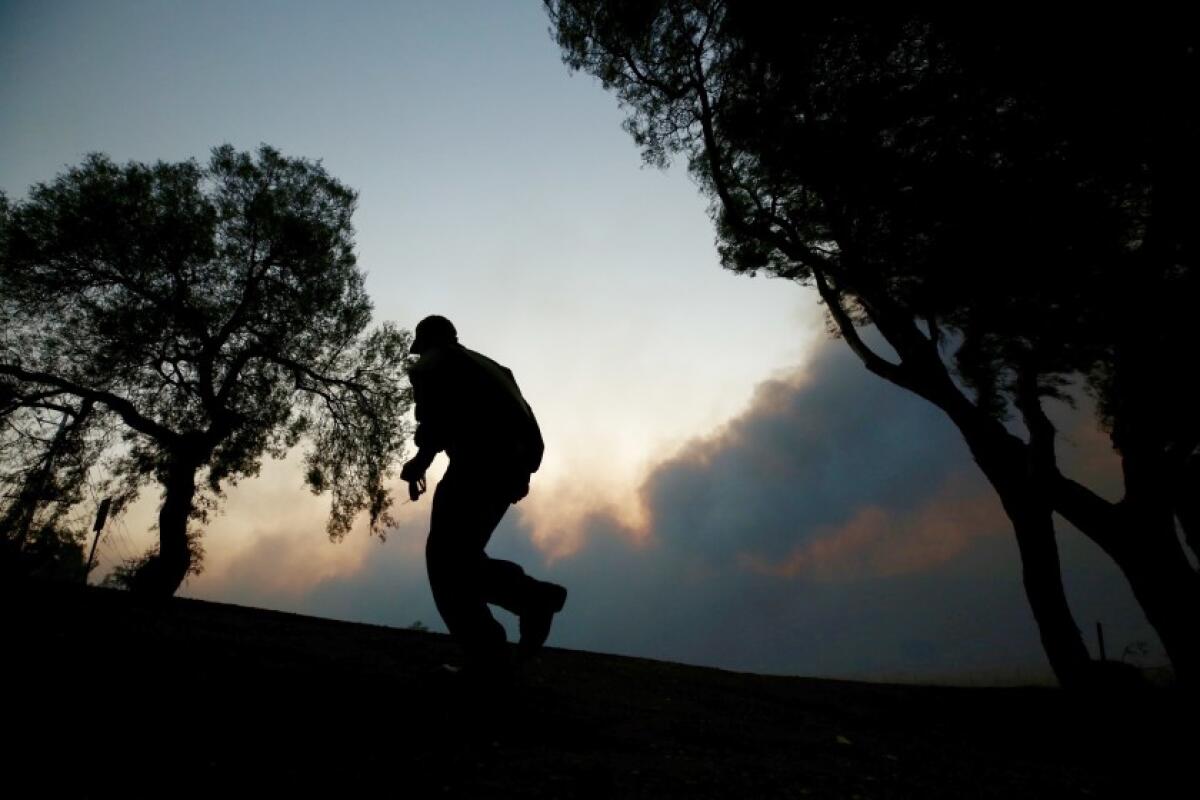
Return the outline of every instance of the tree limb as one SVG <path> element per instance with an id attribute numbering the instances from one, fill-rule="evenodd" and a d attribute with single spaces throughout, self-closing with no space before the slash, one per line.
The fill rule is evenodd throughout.
<path id="1" fill-rule="evenodd" d="M 162 443 L 172 445 L 180 439 L 180 435 L 166 427 L 142 415 L 130 401 L 110 392 L 92 389 L 51 374 L 26 370 L 16 365 L 0 363 L 0 374 L 10 375 L 21 380 L 54 386 L 70 394 L 104 404 L 119 415 L 129 427 Z"/>
<path id="2" fill-rule="evenodd" d="M 320 383 L 344 387 L 359 393 L 364 394 L 369 390 L 368 386 L 354 381 L 322 375 L 306 365 L 283 356 L 271 354 L 262 354 L 263 358 L 291 370 L 296 373 L 306 376 Z"/>
<path id="3" fill-rule="evenodd" d="M 813 273 L 819 293 L 829 309 L 840 332 L 852 350 L 871 372 L 901 387 L 911 389 L 911 383 L 904 373 L 902 364 L 894 364 L 873 351 L 862 339 L 855 324 L 843 307 L 837 293 L 829 284 L 822 270 L 814 268 Z"/>
<path id="4" fill-rule="evenodd" d="M 1051 488 L 1051 496 L 1054 510 L 1112 556 L 1121 552 L 1122 544 L 1116 533 L 1118 526 L 1118 506 L 1104 499 L 1079 483 L 1060 474 L 1055 474 Z"/>
<path id="5" fill-rule="evenodd" d="M 768 228 L 753 225 L 742 216 L 738 210 L 720 159 L 720 152 L 713 123 L 713 111 L 705 82 L 705 72 L 698 52 L 693 59 L 696 72 L 696 91 L 700 109 L 699 120 L 714 189 L 734 226 L 751 236 L 765 239 L 794 259 L 814 270 L 829 266 L 828 260 L 798 242 L 783 241 Z"/>

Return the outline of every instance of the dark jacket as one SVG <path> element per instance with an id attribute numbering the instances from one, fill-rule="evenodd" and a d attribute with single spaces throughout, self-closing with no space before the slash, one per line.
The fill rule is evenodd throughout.
<path id="1" fill-rule="evenodd" d="M 536 419 L 529 405 L 524 399 L 510 370 L 487 357 L 457 344 L 430 349 L 408 372 L 413 387 L 417 428 L 414 439 L 420 450 L 445 451 L 453 464 L 476 466 L 526 476 L 540 468 L 544 446 Z"/>

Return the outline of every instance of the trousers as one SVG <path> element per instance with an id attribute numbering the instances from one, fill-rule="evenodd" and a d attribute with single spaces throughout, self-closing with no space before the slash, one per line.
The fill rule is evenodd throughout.
<path id="1" fill-rule="evenodd" d="M 453 637 L 464 647 L 469 657 L 487 658 L 497 653 L 506 641 L 504 628 L 493 616 L 488 606 L 495 605 L 521 616 L 533 601 L 538 583 L 513 562 L 490 558 L 484 551 L 492 534 L 506 512 L 512 497 L 511 486 L 482 471 L 454 468 L 453 461 L 433 494 L 430 531 L 426 546 L 426 563 L 431 590 L 438 611 Z"/>

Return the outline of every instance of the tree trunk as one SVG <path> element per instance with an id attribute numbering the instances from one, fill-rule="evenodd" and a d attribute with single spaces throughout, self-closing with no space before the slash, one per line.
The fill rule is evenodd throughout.
<path id="1" fill-rule="evenodd" d="M 1089 686 L 1093 675 L 1092 662 L 1069 607 L 1062 580 L 1050 499 L 1037 479 L 1041 470 L 1030 447 L 1013 440 L 999 423 L 987 416 L 965 398 L 954 385 L 940 360 L 918 350 L 908 363 L 922 365 L 913 378 L 899 382 L 885 370 L 876 374 L 928 400 L 943 411 L 963 436 L 975 460 L 998 495 L 1014 529 L 1022 565 L 1023 584 L 1045 652 L 1058 682 L 1066 689 Z M 839 326 L 848 337 L 855 335 L 851 324 Z M 907 356 L 914 348 L 903 349 L 902 343 L 895 349 Z M 861 356 L 868 367 L 872 367 L 872 358 Z"/>
<path id="2" fill-rule="evenodd" d="M 1121 516 L 1125 519 L 1121 532 L 1128 541 L 1121 546 L 1115 556 L 1149 622 L 1158 634 L 1180 684 L 1191 687 L 1200 686 L 1200 629 L 1196 624 L 1196 613 L 1200 608 L 1200 576 L 1188 561 L 1177 536 L 1174 517 L 1169 508 L 1137 515 L 1135 508 L 1123 508 Z"/>
<path id="3" fill-rule="evenodd" d="M 188 521 L 194 508 L 192 502 L 195 492 L 195 474 L 198 466 L 188 462 L 170 467 L 164 502 L 159 514 L 160 558 L 162 564 L 163 594 L 173 594 L 182 583 L 191 564 L 191 554 L 188 543 L 187 532 Z"/>
<path id="4" fill-rule="evenodd" d="M 1045 652 L 1059 684 L 1065 688 L 1082 688 L 1091 685 L 1093 674 L 1091 658 L 1071 612 L 1063 584 L 1051 501 L 1037 482 L 1038 468 L 1029 448 L 1015 450 L 1004 436 L 995 435 L 1003 430 L 968 418 L 952 418 L 980 468 L 997 493 L 1014 530 L 1021 559 L 1023 583 Z"/>
<path id="5" fill-rule="evenodd" d="M 1088 686 L 1091 679 L 1091 658 L 1070 610 L 1061 576 L 1061 568 L 1052 513 L 1050 509 L 1039 504 L 1001 498 L 1013 526 L 1021 558 L 1023 583 L 1045 652 L 1059 684 L 1065 688 L 1074 689 Z"/>
<path id="6" fill-rule="evenodd" d="M 164 498 L 159 514 L 159 551 L 138 572 L 133 585 L 134 590 L 158 597 L 170 597 L 178 590 L 189 570 L 192 558 L 187 535 L 188 522 L 192 512 L 196 487 L 195 478 L 199 465 L 195 458 L 177 455 L 172 457 L 163 476 Z"/>
<path id="7" fill-rule="evenodd" d="M 1125 575 L 1150 624 L 1154 627 L 1172 663 L 1177 680 L 1182 684 L 1194 687 L 1200 685 L 1200 629 L 1194 621 L 1200 606 L 1200 576 L 1188 560 L 1176 528 L 1177 486 L 1184 478 L 1166 456 L 1159 440 L 1144 433 L 1144 429 L 1157 432 L 1152 426 L 1146 425 L 1131 431 L 1127 428 L 1120 442 L 1126 494 L 1111 516 L 1115 531 L 1112 555 Z"/>
<path id="8" fill-rule="evenodd" d="M 1026 485 L 1019 491 L 1001 490 L 1000 486 L 1009 483 L 993 481 L 1013 528 L 1021 559 L 1023 586 L 1048 660 L 1058 682 L 1064 688 L 1073 689 L 1087 686 L 1091 678 L 1091 658 L 1070 609 L 1063 584 L 1052 511 L 1049 505 L 1036 500 L 1038 493 Z"/>
<path id="9" fill-rule="evenodd" d="M 835 289 L 814 269 L 814 280 L 839 329 L 869 371 L 924 398 L 943 411 L 958 429 L 989 482 L 997 492 L 1014 527 L 1022 560 L 1024 586 L 1048 657 L 1060 683 L 1065 686 L 1094 685 L 1093 678 L 1102 674 L 1094 668 L 1068 606 L 1063 587 L 1051 512 L 1058 509 L 1114 559 L 1134 585 L 1135 596 L 1159 634 L 1182 682 L 1195 683 L 1200 633 L 1186 623 L 1200 605 L 1196 571 L 1188 565 L 1173 531 L 1170 540 L 1179 558 L 1164 544 L 1134 541 L 1123 558 L 1114 551 L 1112 529 L 1117 522 L 1111 505 L 1099 500 L 1088 514 L 1072 513 L 1070 508 L 1054 508 L 1064 502 L 1058 486 L 1061 482 L 1053 452 L 1053 428 L 1040 409 L 1036 380 L 1025 388 L 1022 413 L 1030 427 L 1031 442 L 1021 442 L 966 397 L 952 379 L 934 343 L 910 322 L 887 317 L 885 304 L 867 304 L 872 321 L 900 357 L 900 365 L 884 360 L 862 342 Z M 1176 509 L 1180 503 L 1167 501 L 1146 507 Z M 863 300 L 861 287 L 841 287 Z"/>

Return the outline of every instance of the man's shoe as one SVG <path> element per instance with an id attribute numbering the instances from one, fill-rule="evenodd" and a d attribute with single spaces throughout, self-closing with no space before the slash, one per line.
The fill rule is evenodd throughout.
<path id="1" fill-rule="evenodd" d="M 542 648 L 549 634 L 554 615 L 563 609 L 568 592 L 564 586 L 546 582 L 539 582 L 533 607 L 520 616 L 520 639 L 518 647 L 522 655 L 528 658 Z"/>

